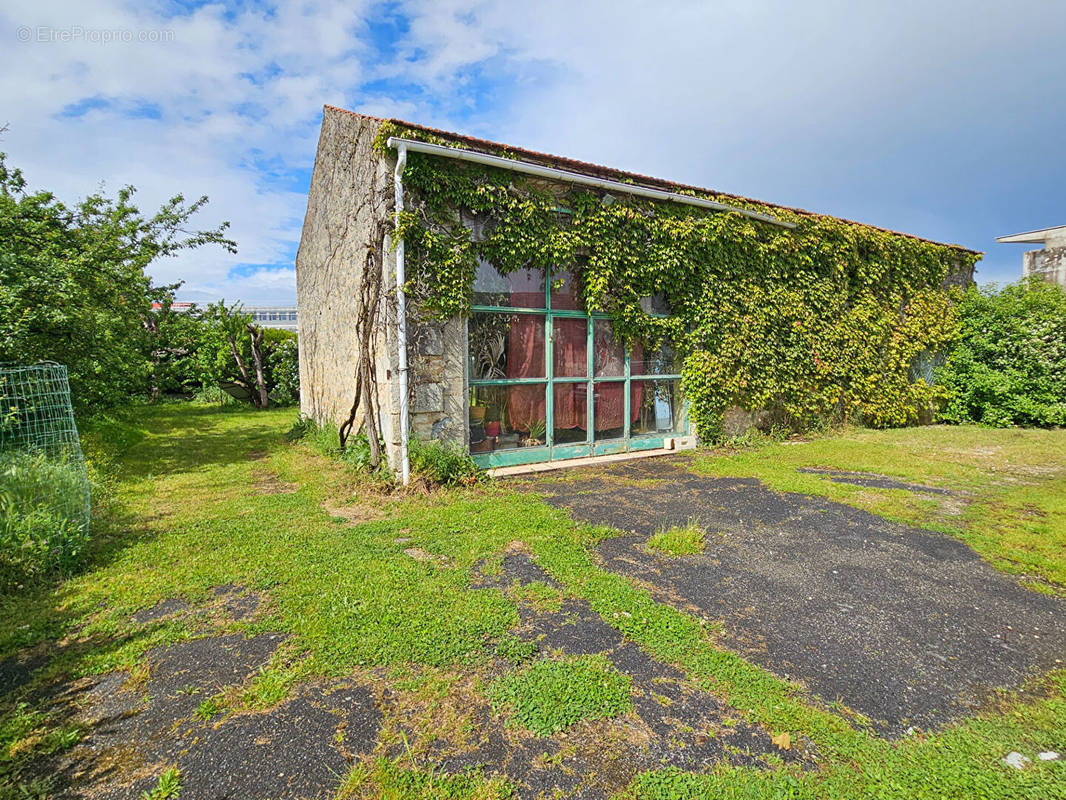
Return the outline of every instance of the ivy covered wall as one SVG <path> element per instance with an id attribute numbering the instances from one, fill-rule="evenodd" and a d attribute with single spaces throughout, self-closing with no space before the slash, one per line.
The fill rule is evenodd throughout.
<path id="1" fill-rule="evenodd" d="M 683 388 L 697 432 L 705 442 L 721 438 L 723 414 L 731 407 L 767 412 L 780 423 L 800 428 L 831 420 L 851 420 L 874 426 L 902 426 L 932 416 L 944 399 L 942 389 L 928 382 L 927 363 L 957 340 L 959 328 L 954 306 L 958 286 L 969 282 L 978 253 L 843 220 L 709 194 L 701 196 L 767 213 L 797 225 L 791 230 L 738 215 L 533 179 L 519 173 L 411 152 L 404 177 L 408 201 L 398 232 L 406 241 L 408 290 L 421 309 L 444 320 L 469 313 L 477 260 L 484 257 L 502 273 L 534 267 L 550 275 L 572 269 L 586 310 L 609 314 L 619 337 L 653 346 L 669 336 L 683 360 Z M 455 146 L 456 142 L 386 121 L 377 135 L 376 146 L 383 155 L 390 135 Z M 663 294 L 673 313 L 669 319 L 651 317 L 641 309 L 640 299 Z"/>

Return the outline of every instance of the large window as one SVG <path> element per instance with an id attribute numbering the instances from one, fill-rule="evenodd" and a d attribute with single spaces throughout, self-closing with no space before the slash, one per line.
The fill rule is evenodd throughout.
<path id="1" fill-rule="evenodd" d="M 665 436 L 686 432 L 672 347 L 667 342 L 651 353 L 638 346 L 628 349 L 616 340 L 607 317 L 585 314 L 573 292 L 570 272 L 555 273 L 548 282 L 539 271 L 527 270 L 502 275 L 486 262 L 480 263 L 473 286 L 474 304 L 468 328 L 470 450 L 483 466 L 513 464 L 658 447 Z M 665 304 L 650 297 L 645 305 L 648 312 L 665 315 Z"/>

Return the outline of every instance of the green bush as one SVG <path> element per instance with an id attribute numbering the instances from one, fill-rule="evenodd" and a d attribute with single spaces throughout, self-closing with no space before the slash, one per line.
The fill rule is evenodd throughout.
<path id="1" fill-rule="evenodd" d="M 468 453 L 457 445 L 434 441 L 426 442 L 411 438 L 409 445 L 409 455 L 412 472 L 419 474 L 438 484 L 449 486 L 458 485 L 470 485 L 477 482 L 483 474 Z"/>
<path id="2" fill-rule="evenodd" d="M 59 571 L 69 571 L 75 567 L 89 539 L 88 507 L 89 499 L 87 479 L 82 465 L 49 458 L 44 453 L 0 452 L 0 591 L 7 591 L 19 585 L 34 582 L 49 574 Z"/>
<path id="3" fill-rule="evenodd" d="M 970 422 L 1002 427 L 1015 425 L 1044 427 L 1066 425 L 1066 293 L 1058 286 L 1035 280 L 1008 285 L 1002 288 L 969 289 L 958 308 L 962 326 L 961 340 L 938 373 L 938 379 L 950 393 L 950 398 L 941 415 L 946 422 Z"/>
<path id="4" fill-rule="evenodd" d="M 299 402 L 299 370 L 297 338 L 294 333 L 282 330 L 266 329 L 264 340 L 264 355 L 267 383 L 271 387 L 269 392 L 271 401 L 277 405 L 290 405 Z"/>

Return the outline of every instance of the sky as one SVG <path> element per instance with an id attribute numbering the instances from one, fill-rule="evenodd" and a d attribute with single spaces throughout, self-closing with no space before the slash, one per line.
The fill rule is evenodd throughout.
<path id="1" fill-rule="evenodd" d="M 35 188 L 49 188 L 65 201 L 133 184 L 143 211 L 151 211 L 173 195 L 211 198 L 197 225 L 208 229 L 227 219 L 239 252 L 208 247 L 156 262 L 149 269 L 160 284 L 184 280 L 178 299 L 278 305 L 295 302 L 294 265 L 324 103 L 404 120 L 869 223 L 983 251 L 977 280 L 1002 283 L 1019 278 L 1025 245 L 997 245 L 996 236 L 1066 223 L 1066 1 L 907 0 L 705 0 L 701 2 L 606 0 L 422 0 L 216 4 L 191 0 L 6 0 L 0 13 L 0 148 Z"/>

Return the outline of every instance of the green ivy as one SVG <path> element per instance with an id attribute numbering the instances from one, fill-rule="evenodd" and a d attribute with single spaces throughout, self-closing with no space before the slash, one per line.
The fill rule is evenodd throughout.
<path id="1" fill-rule="evenodd" d="M 620 339 L 655 345 L 665 337 L 673 340 L 682 359 L 682 384 L 698 434 L 705 442 L 720 438 L 723 413 L 731 406 L 774 412 L 781 423 L 802 428 L 828 419 L 860 421 L 873 426 L 902 426 L 932 414 L 945 400 L 943 390 L 915 372 L 922 360 L 950 347 L 959 337 L 954 292 L 946 287 L 948 277 L 968 271 L 979 257 L 976 253 L 830 217 L 803 213 L 710 194 L 706 198 L 767 213 L 797 225 L 790 230 L 743 216 L 626 196 L 609 199 L 586 188 L 549 183 L 509 171 L 411 152 L 403 180 L 412 200 L 396 231 L 405 241 L 410 293 L 423 309 L 442 318 L 469 314 L 476 265 L 483 257 L 503 273 L 532 267 L 552 276 L 569 268 L 586 310 L 608 314 Z M 387 137 L 395 135 L 455 145 L 387 121 L 377 137 L 378 150 L 385 153 Z M 673 312 L 669 319 L 650 316 L 640 307 L 641 298 L 663 294 Z"/>

